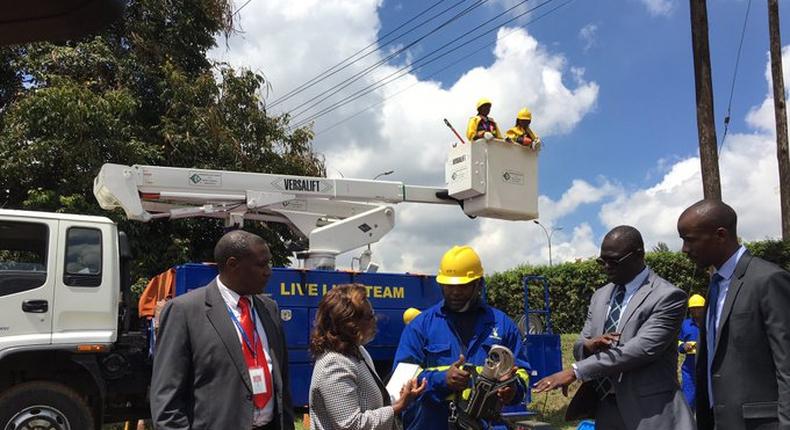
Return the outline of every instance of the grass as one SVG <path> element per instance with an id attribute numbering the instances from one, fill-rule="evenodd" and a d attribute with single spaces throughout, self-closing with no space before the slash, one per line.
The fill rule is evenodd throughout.
<path id="1" fill-rule="evenodd" d="M 556 390 L 543 394 L 533 395 L 532 401 L 529 405 L 529 409 L 538 412 L 536 419 L 551 424 L 554 429 L 561 430 L 572 430 L 577 428 L 579 422 L 565 422 L 564 417 L 565 411 L 573 395 L 578 388 L 579 383 L 574 383 L 569 388 L 568 398 L 563 396 L 561 390 Z M 578 334 L 563 334 L 561 337 L 561 343 L 563 363 L 563 369 L 570 367 L 573 362 L 572 348 L 573 344 L 578 337 Z M 530 381 L 533 383 L 538 381 Z"/>

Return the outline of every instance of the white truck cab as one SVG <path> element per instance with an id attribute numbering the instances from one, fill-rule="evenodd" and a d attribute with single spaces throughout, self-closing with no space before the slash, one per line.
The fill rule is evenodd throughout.
<path id="1" fill-rule="evenodd" d="M 108 412 L 105 394 L 113 378 L 122 379 L 132 375 L 124 375 L 129 348 L 118 343 L 120 321 L 119 311 L 123 296 L 121 276 L 128 271 L 128 246 L 114 223 L 105 217 L 0 209 L 0 429 L 88 429 L 96 427 L 103 419 L 100 415 Z"/>

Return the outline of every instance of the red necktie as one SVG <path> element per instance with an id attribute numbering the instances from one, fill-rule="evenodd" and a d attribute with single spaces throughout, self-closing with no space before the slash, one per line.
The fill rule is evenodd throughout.
<path id="1" fill-rule="evenodd" d="M 250 309 L 249 299 L 246 297 L 240 297 L 238 305 L 241 310 L 241 314 L 240 323 L 246 335 L 246 339 L 253 343 L 256 350 L 254 355 L 250 349 L 246 341 L 242 341 L 242 349 L 245 357 L 245 361 L 249 368 L 261 367 L 264 375 L 266 387 L 266 393 L 253 395 L 253 401 L 256 409 L 261 409 L 265 407 L 271 398 L 272 394 L 272 380 L 267 361 L 260 338 L 255 335 L 255 323 L 252 319 Z"/>

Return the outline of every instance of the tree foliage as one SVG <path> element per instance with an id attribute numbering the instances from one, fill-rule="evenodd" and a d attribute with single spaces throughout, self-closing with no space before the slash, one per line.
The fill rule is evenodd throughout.
<path id="1" fill-rule="evenodd" d="M 550 302 L 554 331 L 561 333 L 576 333 L 580 332 L 585 320 L 590 299 L 594 291 L 607 283 L 603 269 L 592 260 L 583 260 L 551 266 L 524 265 L 509 271 L 494 274 L 486 278 L 488 299 L 491 304 L 501 309 L 513 317 L 523 314 L 524 305 L 522 280 L 528 275 L 541 275 L 547 277 L 550 287 Z M 690 294 L 699 293 L 705 297 L 709 276 L 699 269 L 681 252 L 659 251 L 646 253 L 646 263 L 657 274 Z M 745 244 L 751 253 L 790 270 L 790 242 L 765 240 Z M 543 287 L 536 285 L 529 285 L 529 304 L 531 309 L 542 309 L 544 304 Z"/>
<path id="2" fill-rule="evenodd" d="M 134 276 L 147 277 L 177 262 L 209 259 L 222 227 L 219 221 L 200 219 L 142 224 L 125 221 L 120 214 L 108 214 L 99 208 L 92 194 L 92 181 L 103 163 L 159 165 L 303 175 L 324 175 L 323 161 L 311 148 L 312 132 L 308 129 L 289 130 L 287 116 L 268 116 L 261 93 L 267 83 L 262 76 L 248 70 L 236 70 L 227 64 L 211 62 L 206 56 L 218 37 L 232 31 L 232 3 L 226 0 L 133 0 L 128 3 L 123 19 L 99 34 L 59 44 L 40 43 L 0 48 L 0 207 L 109 215 L 130 235 L 137 263 Z M 254 228 L 271 242 L 276 264 L 285 264 L 288 253 L 281 243 L 293 235 L 284 225 Z"/>

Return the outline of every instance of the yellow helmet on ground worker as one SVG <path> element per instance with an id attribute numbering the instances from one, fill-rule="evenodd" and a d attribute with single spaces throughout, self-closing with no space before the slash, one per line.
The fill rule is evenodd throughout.
<path id="1" fill-rule="evenodd" d="M 441 261 L 439 271 L 436 279 L 439 284 L 452 285 L 464 285 L 483 277 L 483 269 L 481 261 L 474 249 L 468 246 L 455 246 L 444 254 Z"/>
<path id="2" fill-rule="evenodd" d="M 404 311 L 403 316 L 403 321 L 405 325 L 408 325 L 412 320 L 418 316 L 421 312 L 420 310 L 412 307 L 411 307 Z"/>
<path id="3" fill-rule="evenodd" d="M 705 305 L 705 301 L 704 297 L 698 294 L 694 294 L 689 298 L 688 307 L 691 308 L 704 307 Z"/>
<path id="4" fill-rule="evenodd" d="M 523 108 L 518 112 L 517 117 L 517 119 L 526 120 L 530 120 L 530 122 L 532 118 L 531 111 L 527 108 Z"/>
<path id="5" fill-rule="evenodd" d="M 476 105 L 476 109 L 478 109 L 482 106 L 486 104 L 492 105 L 491 104 L 493 103 L 487 98 L 481 98 L 477 101 Z"/>

